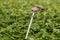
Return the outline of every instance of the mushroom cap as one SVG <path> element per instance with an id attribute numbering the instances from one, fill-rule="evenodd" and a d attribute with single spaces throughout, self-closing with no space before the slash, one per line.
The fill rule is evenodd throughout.
<path id="1" fill-rule="evenodd" d="M 32 12 L 42 11 L 44 9 L 40 7 L 32 7 L 31 9 L 31 13 Z"/>

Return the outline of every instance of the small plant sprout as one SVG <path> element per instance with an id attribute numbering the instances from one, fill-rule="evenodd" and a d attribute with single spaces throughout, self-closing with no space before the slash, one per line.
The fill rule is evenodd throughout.
<path id="1" fill-rule="evenodd" d="M 31 8 L 32 17 L 31 18 L 28 29 L 26 34 L 25 39 L 27 39 L 28 35 L 32 22 L 35 12 L 41 11 L 44 10 L 40 7 L 35 7 Z"/>

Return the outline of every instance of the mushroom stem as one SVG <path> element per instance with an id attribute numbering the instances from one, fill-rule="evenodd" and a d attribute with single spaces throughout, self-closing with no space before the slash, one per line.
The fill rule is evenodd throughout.
<path id="1" fill-rule="evenodd" d="M 27 39 L 28 35 L 32 22 L 34 16 L 34 12 L 33 12 L 29 25 L 25 38 L 26 39 Z"/>

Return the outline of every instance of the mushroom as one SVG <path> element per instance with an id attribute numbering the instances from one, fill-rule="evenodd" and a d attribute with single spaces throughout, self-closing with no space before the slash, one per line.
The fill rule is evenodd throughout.
<path id="1" fill-rule="evenodd" d="M 40 7 L 32 7 L 31 9 L 32 15 L 29 25 L 25 38 L 26 40 L 28 36 L 28 35 L 32 22 L 35 12 L 42 11 L 44 10 Z"/>

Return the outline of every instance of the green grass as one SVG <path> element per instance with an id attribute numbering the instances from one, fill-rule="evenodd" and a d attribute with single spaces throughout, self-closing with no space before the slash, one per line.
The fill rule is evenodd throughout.
<path id="1" fill-rule="evenodd" d="M 45 9 L 44 10 L 43 12 L 37 12 L 34 17 L 32 25 L 30 31 L 29 35 L 27 40 L 29 40 L 29 38 L 33 38 L 35 40 L 60 40 L 60 0 L 0 0 L 0 40 L 24 40 L 27 30 L 29 23 L 31 17 L 30 8 L 36 6 L 41 6 Z"/>

